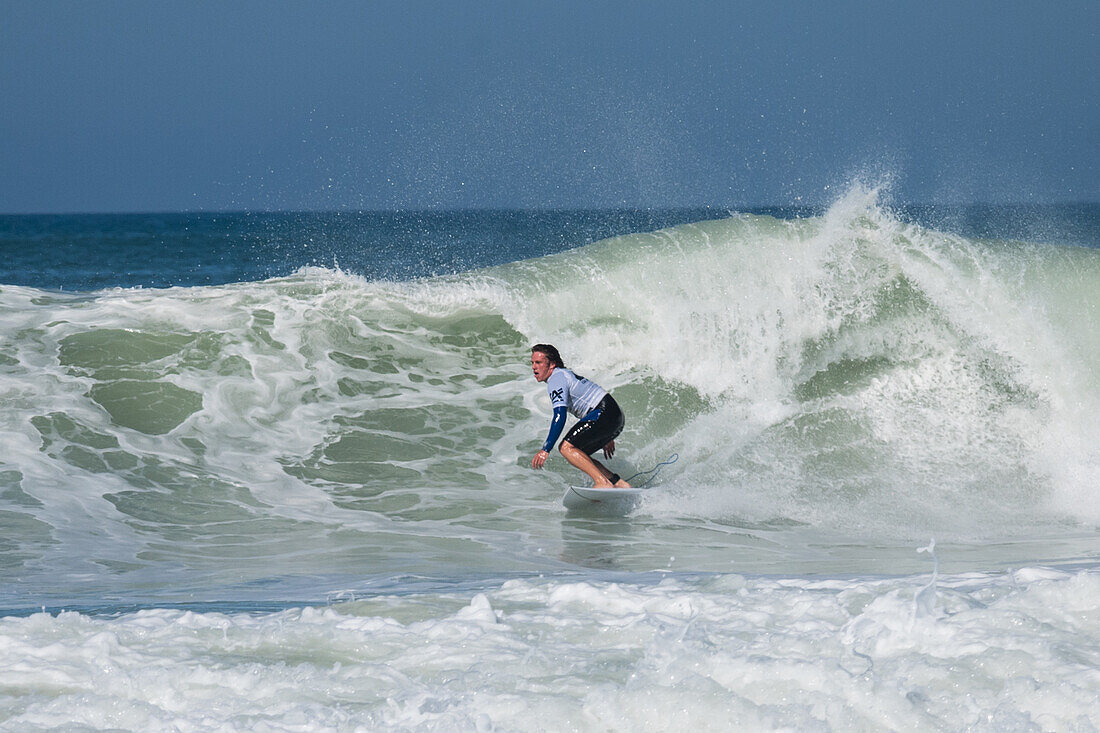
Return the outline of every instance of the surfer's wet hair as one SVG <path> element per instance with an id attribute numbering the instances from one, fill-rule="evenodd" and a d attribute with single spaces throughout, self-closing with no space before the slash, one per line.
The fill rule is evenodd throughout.
<path id="1" fill-rule="evenodd" d="M 531 349 L 532 353 L 537 352 L 544 354 L 550 362 L 556 368 L 565 368 L 564 363 L 556 347 L 548 344 L 536 344 Z"/>

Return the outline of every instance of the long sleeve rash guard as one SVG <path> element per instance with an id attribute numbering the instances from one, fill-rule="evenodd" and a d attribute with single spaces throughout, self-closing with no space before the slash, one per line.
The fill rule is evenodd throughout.
<path id="1" fill-rule="evenodd" d="M 592 412 L 607 393 L 603 388 L 587 379 L 577 375 L 569 369 L 557 367 L 546 381 L 547 389 L 554 412 L 551 422 L 549 433 L 543 447 L 543 451 L 551 451 L 561 435 L 565 425 L 567 412 L 571 412 L 582 420 Z"/>

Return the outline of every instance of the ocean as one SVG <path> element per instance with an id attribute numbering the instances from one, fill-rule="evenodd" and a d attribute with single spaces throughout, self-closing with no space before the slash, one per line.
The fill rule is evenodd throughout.
<path id="1" fill-rule="evenodd" d="M 877 190 L 855 186 L 827 208 L 743 210 L 208 213 L 0 216 L 0 729 L 15 731 L 479 731 L 852 730 L 1097 731 L 1100 719 L 1100 205 L 913 207 L 885 203 Z M 655 473 L 638 507 L 625 518 L 567 514 L 560 499 L 580 475 L 556 454 L 541 472 L 529 467 L 549 428 L 549 399 L 530 373 L 529 347 L 556 343 L 568 365 L 611 390 L 628 418 L 611 467 L 624 476 Z"/>

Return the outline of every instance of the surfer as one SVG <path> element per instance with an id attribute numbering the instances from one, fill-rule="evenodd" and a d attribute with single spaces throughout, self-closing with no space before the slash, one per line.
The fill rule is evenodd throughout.
<path id="1" fill-rule="evenodd" d="M 542 449 L 532 458 L 531 467 L 538 469 L 544 465 L 564 427 L 567 412 L 572 412 L 579 420 L 561 442 L 559 450 L 569 463 L 589 476 L 597 488 L 630 488 L 629 484 L 592 457 L 593 452 L 602 448 L 606 458 L 612 458 L 615 450 L 614 440 L 622 431 L 624 424 L 623 413 L 611 395 L 600 386 L 566 368 L 557 349 L 550 344 L 538 344 L 532 347 L 531 357 L 532 370 L 537 381 L 546 383 L 553 411 L 549 433 Z"/>

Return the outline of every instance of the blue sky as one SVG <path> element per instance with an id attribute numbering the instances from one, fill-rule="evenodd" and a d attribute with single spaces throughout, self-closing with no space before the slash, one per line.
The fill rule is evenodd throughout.
<path id="1" fill-rule="evenodd" d="M 73 2 L 0 0 L 0 213 L 276 209 L 357 209 L 747 206 L 827 202 L 855 178 L 888 183 L 892 198 L 902 203 L 1100 201 L 1100 102 L 1100 2 L 541 2 Z"/>

